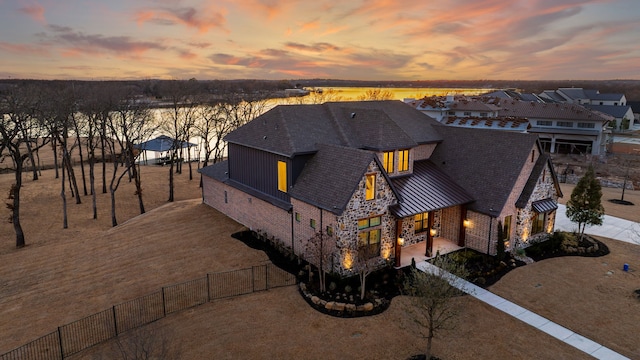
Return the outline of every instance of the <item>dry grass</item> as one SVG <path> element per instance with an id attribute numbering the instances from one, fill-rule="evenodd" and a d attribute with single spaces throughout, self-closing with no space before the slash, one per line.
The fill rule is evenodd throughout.
<path id="1" fill-rule="evenodd" d="M 632 202 L 635 205 L 623 205 L 614 203 L 609 201 L 611 199 L 621 199 L 622 189 L 612 188 L 602 188 L 602 204 L 605 209 L 605 214 L 629 220 L 636 222 L 640 222 L 640 190 L 625 190 L 624 200 Z M 561 204 L 565 204 L 570 199 L 571 193 L 576 186 L 572 184 L 563 184 L 560 185 L 564 196 L 558 200 Z"/>
<path id="2" fill-rule="evenodd" d="M 28 247 L 16 250 L 11 224 L 0 223 L 0 354 L 54 330 L 59 326 L 125 301 L 150 293 L 164 286 L 200 277 L 209 272 L 242 268 L 267 261 L 265 254 L 247 247 L 229 236 L 242 226 L 201 203 L 197 177 L 189 182 L 186 173 L 177 177 L 177 202 L 167 204 L 167 168 L 143 167 L 143 183 L 148 209 L 156 209 L 136 218 L 137 206 L 131 183 L 118 190 L 118 215 L 122 225 L 111 229 L 107 194 L 99 194 L 100 219 L 90 219 L 90 198 L 82 196 L 83 205 L 70 204 L 70 228 L 63 231 L 60 211 L 59 184 L 49 169 L 38 182 L 25 181 L 23 214 Z M 148 326 L 172 329 L 173 340 L 181 344 L 181 356 L 188 359 L 277 358 L 342 359 L 403 358 L 421 352 L 424 342 L 409 325 L 404 297 L 394 299 L 388 311 L 376 316 L 353 319 L 333 318 L 314 311 L 302 300 L 294 286 L 213 302 L 173 314 Z M 563 258 L 547 260 L 515 270 L 491 288 L 496 293 L 632 358 L 640 358 L 637 332 L 640 321 L 640 303 L 630 295 L 640 284 L 636 272 L 621 272 L 622 263 L 629 263 L 634 270 L 640 268 L 640 247 L 605 239 L 612 253 L 604 258 Z M 434 341 L 434 353 L 446 359 L 537 359 L 541 358 L 570 359 L 585 358 L 583 353 L 467 296 L 457 299 L 465 307 L 457 329 Z M 109 341 L 80 354 L 76 358 L 108 358 Z M 0 175 L 0 191 L 5 192 L 11 182 L 11 175 Z"/>

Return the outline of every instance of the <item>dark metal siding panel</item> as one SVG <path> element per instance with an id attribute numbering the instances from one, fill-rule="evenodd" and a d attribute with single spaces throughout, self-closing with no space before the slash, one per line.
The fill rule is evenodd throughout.
<path id="1" fill-rule="evenodd" d="M 295 156 L 292 160 L 292 169 L 291 173 L 292 179 L 292 184 L 295 184 L 299 176 L 302 172 L 308 160 L 309 160 L 313 157 L 313 153 L 309 155 L 305 155 Z"/>
<path id="2" fill-rule="evenodd" d="M 289 195 L 278 190 L 277 187 L 277 163 L 279 160 L 287 162 L 288 178 L 288 185 L 291 186 L 291 162 L 288 158 L 263 151 L 235 144 L 230 144 L 229 149 L 229 178 L 246 186 L 284 201 L 289 201 Z"/>

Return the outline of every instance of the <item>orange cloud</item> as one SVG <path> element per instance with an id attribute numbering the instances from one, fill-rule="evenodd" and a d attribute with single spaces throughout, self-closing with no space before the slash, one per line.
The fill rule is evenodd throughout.
<path id="1" fill-rule="evenodd" d="M 225 13 L 216 10 L 212 6 L 199 9 L 192 7 L 170 8 L 148 9 L 138 11 L 134 17 L 139 26 L 145 23 L 152 23 L 158 25 L 172 25 L 179 24 L 187 27 L 196 29 L 200 33 L 206 33 L 213 29 L 220 29 L 227 31 L 225 27 L 226 19 Z"/>
<path id="2" fill-rule="evenodd" d="M 49 51 L 41 47 L 24 44 L 17 44 L 4 42 L 0 42 L 0 49 L 13 53 L 23 55 L 35 55 L 42 56 L 49 55 Z"/>

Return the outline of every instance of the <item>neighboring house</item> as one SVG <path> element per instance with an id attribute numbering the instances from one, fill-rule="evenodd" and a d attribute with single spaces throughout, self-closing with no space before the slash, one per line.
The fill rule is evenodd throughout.
<path id="1" fill-rule="evenodd" d="M 640 123 L 640 101 L 630 101 L 629 100 L 628 105 L 631 106 L 633 114 L 634 114 L 634 123 L 635 125 L 639 125 Z"/>
<path id="2" fill-rule="evenodd" d="M 504 225 L 511 248 L 520 248 L 547 238 L 554 228 L 558 197 L 562 195 L 549 157 L 544 154 L 536 135 L 529 134 L 460 128 L 442 125 L 399 101 L 370 101 L 278 106 L 229 134 L 225 139 L 229 145 L 228 160 L 203 168 L 203 201 L 254 231 L 303 258 L 310 238 L 320 234 L 332 251 L 327 270 L 342 276 L 352 276 L 365 261 L 378 267 L 393 262 L 399 265 L 403 247 L 424 246 L 425 253 L 432 254 L 434 238 L 495 255 L 499 222 Z"/>
<path id="3" fill-rule="evenodd" d="M 557 102 L 584 105 L 624 106 L 626 106 L 626 98 L 624 94 L 608 93 L 601 93 L 597 90 L 592 89 L 574 88 L 559 88 L 556 90 L 546 90 L 538 95 L 540 98 L 547 99 Z"/>
<path id="4" fill-rule="evenodd" d="M 504 117 L 518 117 L 527 118 L 531 126 L 528 131 L 538 135 L 545 151 L 552 153 L 583 153 L 595 155 L 601 155 L 606 153 L 606 147 L 609 141 L 610 131 L 606 126 L 615 119 L 611 116 L 597 111 L 593 111 L 581 105 L 562 103 L 547 103 L 527 102 L 502 99 L 495 104 L 500 107 L 499 116 Z"/>
<path id="5" fill-rule="evenodd" d="M 600 105 L 583 105 L 587 108 L 605 114 L 610 115 L 613 119 L 610 124 L 613 129 L 621 131 L 630 129 L 633 124 L 634 120 L 634 114 L 631 106 L 627 105 L 622 106 Z"/>

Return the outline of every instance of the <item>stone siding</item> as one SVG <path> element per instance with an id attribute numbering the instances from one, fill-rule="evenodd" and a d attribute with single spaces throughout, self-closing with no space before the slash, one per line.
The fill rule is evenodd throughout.
<path id="1" fill-rule="evenodd" d="M 394 247 L 396 240 L 396 228 L 395 219 L 388 211 L 388 207 L 397 202 L 395 195 L 375 162 L 371 162 L 366 173 L 376 173 L 376 194 L 373 200 L 365 200 L 365 176 L 360 182 L 355 192 L 342 215 L 338 216 L 336 220 L 337 224 L 335 231 L 337 251 L 333 271 L 345 276 L 355 275 L 358 271 L 357 266 L 358 261 L 357 256 L 358 220 L 381 215 L 381 243 L 380 258 L 370 260 L 374 268 L 381 267 L 394 258 Z"/>
<path id="2" fill-rule="evenodd" d="M 535 213 L 531 206 L 532 202 L 550 198 L 557 202 L 558 196 L 548 165 L 538 179 L 533 192 L 525 207 L 518 210 L 515 226 L 516 235 L 514 239 L 515 241 L 514 248 L 524 248 L 534 243 L 547 240 L 549 235 L 553 231 L 555 224 L 555 211 L 548 213 L 543 232 L 536 234 L 530 234 L 532 226 L 532 219 Z"/>

